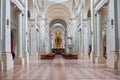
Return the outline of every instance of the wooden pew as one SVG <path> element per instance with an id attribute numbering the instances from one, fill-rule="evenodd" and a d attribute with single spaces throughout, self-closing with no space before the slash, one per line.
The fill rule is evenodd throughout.
<path id="1" fill-rule="evenodd" d="M 44 60 L 49 59 L 53 59 L 55 57 L 55 53 L 50 53 L 48 54 L 42 54 L 41 56 L 41 60 L 43 60 L 46 59 Z"/>
<path id="2" fill-rule="evenodd" d="M 62 56 L 66 59 L 78 59 L 78 55 L 76 54 L 68 54 L 62 53 Z"/>

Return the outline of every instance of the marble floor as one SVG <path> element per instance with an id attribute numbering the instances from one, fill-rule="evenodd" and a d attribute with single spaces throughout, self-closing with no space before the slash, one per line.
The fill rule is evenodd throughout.
<path id="1" fill-rule="evenodd" d="M 66 60 L 62 58 L 63 57 L 59 55 L 54 58 L 56 59 L 50 60 L 43 60 L 35 61 L 37 60 L 32 61 L 31 60 L 29 65 L 20 66 L 22 65 L 16 65 L 14 69 L 12 70 L 8 70 L 10 71 L 0 73 L 0 80 L 120 80 L 120 70 L 116 70 L 108 68 L 105 64 L 93 64 L 87 61 L 83 61 L 78 59 L 79 60 Z"/>

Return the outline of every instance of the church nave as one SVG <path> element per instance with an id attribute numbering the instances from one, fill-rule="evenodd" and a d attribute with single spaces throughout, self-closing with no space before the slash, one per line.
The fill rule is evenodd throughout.
<path id="1" fill-rule="evenodd" d="M 120 0 L 0 0 L 0 80 L 120 80 Z"/>

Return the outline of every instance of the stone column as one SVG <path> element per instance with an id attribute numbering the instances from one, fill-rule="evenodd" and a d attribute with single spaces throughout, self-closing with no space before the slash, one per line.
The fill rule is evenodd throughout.
<path id="1" fill-rule="evenodd" d="M 3 70 L 3 66 L 2 55 L 2 44 L 1 46 L 2 42 L 2 6 L 1 8 L 2 4 L 2 0 L 0 0 L 0 72 L 4 71 Z"/>
<path id="2" fill-rule="evenodd" d="M 81 59 L 84 59 L 84 27 L 83 27 L 83 10 L 82 10 L 82 12 L 81 12 Z M 82 8 L 83 9 L 83 8 Z"/>
<path id="3" fill-rule="evenodd" d="M 79 59 L 81 56 L 81 46 L 82 42 L 81 44 L 82 39 L 81 34 L 81 29 L 79 29 Z"/>
<path id="4" fill-rule="evenodd" d="M 30 22 L 30 26 L 29 24 L 30 30 L 30 56 L 33 56 L 34 54 L 34 50 L 33 52 L 34 46 L 34 44 L 33 46 L 34 42 L 33 35 L 35 35 L 34 32 L 34 26 L 35 28 L 34 23 L 33 25 L 31 20 Z"/>
<path id="5" fill-rule="evenodd" d="M 91 62 L 94 63 L 95 63 L 95 35 L 94 31 L 95 33 L 94 28 L 94 0 L 91 0 L 91 26 L 92 38 L 92 48 L 91 55 L 90 59 L 91 57 Z"/>
<path id="6" fill-rule="evenodd" d="M 23 52 L 22 47 L 22 12 L 19 12 L 18 17 L 19 15 L 18 19 L 19 18 L 18 22 L 19 20 L 18 25 L 18 50 L 17 48 L 18 52 L 15 59 L 15 64 L 24 64 L 24 60 L 22 50 Z"/>
<path id="7" fill-rule="evenodd" d="M 95 27 L 94 27 L 94 32 L 95 34 L 94 34 L 94 40 L 95 42 L 94 42 L 94 45 L 96 45 L 94 48 L 95 54 L 94 56 L 96 56 L 97 55 L 96 52 L 97 52 L 97 13 L 95 13 L 95 17 L 94 17 L 94 25 Z M 91 35 L 91 36 L 93 36 Z M 92 40 L 92 39 L 91 39 Z M 95 57 L 94 57 L 95 58 Z"/>
<path id="8" fill-rule="evenodd" d="M 78 32 L 78 52 L 80 55 L 80 50 L 81 52 L 80 48 L 81 49 L 80 47 L 81 43 L 80 41 L 81 37 L 80 30 Z"/>
<path id="9" fill-rule="evenodd" d="M 117 5 L 116 7 L 117 3 L 117 0 L 110 0 L 109 3 L 109 22 L 110 20 L 109 24 L 110 34 L 109 35 L 111 40 L 109 42 L 110 46 L 111 44 L 110 49 L 110 53 L 108 53 L 107 58 L 107 66 L 111 68 L 117 69 L 118 67 L 119 56 L 118 47 L 119 49 L 118 45 L 119 47 L 118 40 L 118 22 L 117 17 L 118 19 L 117 14 Z"/>
<path id="10" fill-rule="evenodd" d="M 89 27 L 88 20 L 85 20 L 84 18 L 83 23 L 83 34 L 84 38 L 83 39 L 84 51 L 84 60 L 89 60 L 88 52 L 89 48 L 89 42 L 88 44 L 89 40 L 88 31 Z"/>
<path id="11" fill-rule="evenodd" d="M 2 27 L 2 17 L 1 19 L 2 15 L 2 10 L 1 6 L 2 4 L 2 0 L 0 0 L 0 27 L 1 25 L 0 30 L 0 44 L 3 44 L 1 43 L 2 39 L 2 29 L 1 31 Z M 0 61 L 1 59 L 2 55 L 1 48 L 2 50 L 2 45 L 0 45 Z"/>
<path id="12" fill-rule="evenodd" d="M 81 33 L 81 59 L 84 59 L 84 28 L 82 26 Z"/>
<path id="13" fill-rule="evenodd" d="M 40 30 L 41 34 L 40 32 L 41 36 L 41 52 L 44 53 L 45 53 L 45 20 L 43 19 L 42 18 L 40 26 Z"/>
<path id="14" fill-rule="evenodd" d="M 76 37 L 77 44 L 75 45 L 77 45 L 76 50 L 77 55 L 79 52 L 79 39 L 80 41 L 79 34 L 79 29 L 77 27 L 76 32 L 77 36 Z"/>
<path id="15" fill-rule="evenodd" d="M 30 46 L 29 49 L 30 47 L 30 52 L 29 57 L 30 55 L 30 60 L 37 60 L 38 55 L 37 48 L 37 39 L 38 41 L 37 36 L 37 31 L 38 33 L 37 29 L 38 29 L 36 24 L 36 20 L 34 18 L 34 21 L 28 21 L 30 22 L 29 26 L 30 30 L 29 28 L 30 33 L 29 31 L 30 35 L 30 39 L 29 37 L 30 44 L 29 42 Z M 38 44 L 39 44 L 39 43 L 38 42 Z"/>
<path id="16" fill-rule="evenodd" d="M 25 41 L 24 39 L 25 43 L 24 46 L 25 44 L 25 53 L 24 57 L 26 65 L 27 64 L 29 64 L 29 59 L 28 46 L 28 0 L 25 0 L 25 4 L 24 15 L 24 26 L 25 30 L 24 35 Z"/>
<path id="17" fill-rule="evenodd" d="M 120 5 L 120 0 L 117 0 L 118 2 L 117 1 L 118 5 L 117 3 L 118 7 L 118 34 L 120 34 Z M 119 62 L 118 67 L 120 70 L 120 35 L 119 36 Z"/>
<path id="18" fill-rule="evenodd" d="M 102 43 L 103 45 L 102 35 L 102 31 L 101 22 L 101 18 L 100 11 L 98 11 L 97 16 L 97 53 L 96 51 L 97 55 L 96 62 L 99 62 L 97 63 L 101 62 L 105 62 L 105 60 L 103 56 L 103 47 Z"/>
<path id="19" fill-rule="evenodd" d="M 75 35 L 76 31 L 76 19 L 74 17 L 71 22 L 72 23 L 71 30 L 72 42 L 73 51 L 71 52 L 75 53 L 76 51 L 76 33 Z"/>
<path id="20" fill-rule="evenodd" d="M 3 19 L 2 26 L 3 27 L 2 32 L 3 30 L 3 36 L 2 34 L 3 38 L 2 37 L 3 41 L 2 39 L 3 46 L 2 53 L 3 67 L 3 70 L 6 71 L 12 69 L 13 69 L 14 66 L 13 61 L 13 60 L 11 52 L 11 43 L 10 42 L 11 38 L 11 34 L 10 19 L 10 0 L 3 0 L 3 4 L 2 2 L 3 6 L 3 12 L 2 10 L 3 14 L 3 17 L 2 15 Z"/>

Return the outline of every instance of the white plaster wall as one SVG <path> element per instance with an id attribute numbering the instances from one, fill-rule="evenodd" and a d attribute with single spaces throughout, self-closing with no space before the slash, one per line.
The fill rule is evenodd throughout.
<path id="1" fill-rule="evenodd" d="M 15 54 L 17 55 L 17 47 L 18 43 L 17 45 L 18 41 L 18 32 L 17 34 L 18 31 L 13 29 L 12 31 L 13 35 L 13 49 Z"/>
<path id="2" fill-rule="evenodd" d="M 10 12 L 11 20 L 11 28 L 16 29 L 18 28 L 18 12 L 15 7 L 11 6 L 11 14 Z"/>
<path id="3" fill-rule="evenodd" d="M 35 25 L 31 25 L 30 28 L 30 53 L 31 55 L 35 55 L 36 53 L 36 29 Z"/>
<path id="4" fill-rule="evenodd" d="M 102 8 L 101 13 L 102 19 L 101 22 L 103 26 L 108 20 L 108 8 L 106 7 L 104 8 Z"/>
<path id="5" fill-rule="evenodd" d="M 18 43 L 17 45 L 18 41 L 18 12 L 16 8 L 16 7 L 11 6 L 10 16 L 11 20 L 10 24 L 11 22 L 10 26 L 11 24 L 11 28 L 13 33 L 13 46 L 14 52 L 17 56 L 18 51 L 17 53 L 17 47 Z"/>
<path id="6" fill-rule="evenodd" d="M 94 4 L 95 4 L 99 1 L 101 0 L 94 0 Z"/>
<path id="7" fill-rule="evenodd" d="M 109 38 L 109 33 L 110 35 L 109 31 L 108 26 L 109 28 L 108 24 L 109 26 L 108 13 L 108 7 L 104 7 L 106 8 L 102 8 L 101 11 L 102 20 L 100 21 L 101 23 L 102 28 L 101 26 L 102 30 L 102 42 L 103 42 L 102 44 L 101 42 L 102 46 L 106 46 L 107 52 L 108 54 L 109 52 L 109 50 L 110 46 L 108 40 Z M 102 52 L 103 54 L 104 49 Z M 102 47 L 103 49 L 105 48 L 103 47 Z M 104 41 L 105 40 L 106 40 L 108 41 Z M 106 37 L 105 38 L 105 36 L 106 36 Z"/>
<path id="8" fill-rule="evenodd" d="M 23 4 L 25 4 L 25 0 L 18 0 Z"/>

